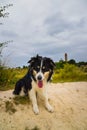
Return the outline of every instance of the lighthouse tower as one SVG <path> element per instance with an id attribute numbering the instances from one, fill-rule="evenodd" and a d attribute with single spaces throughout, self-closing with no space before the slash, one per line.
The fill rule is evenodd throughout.
<path id="1" fill-rule="evenodd" d="M 66 52 L 65 54 L 65 62 L 69 61 L 68 60 L 68 57 Z"/>

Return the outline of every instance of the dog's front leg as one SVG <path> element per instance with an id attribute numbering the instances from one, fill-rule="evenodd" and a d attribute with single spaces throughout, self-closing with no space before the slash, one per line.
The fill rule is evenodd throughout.
<path id="1" fill-rule="evenodd" d="M 53 107 L 49 104 L 48 99 L 45 99 L 45 106 L 49 112 L 53 112 L 54 111 Z"/>
<path id="2" fill-rule="evenodd" d="M 34 90 L 32 88 L 29 92 L 30 99 L 32 103 L 33 107 L 33 110 L 35 114 L 39 114 L 39 111 L 37 103 L 36 94 Z"/>
<path id="3" fill-rule="evenodd" d="M 50 112 L 53 112 L 54 110 L 52 106 L 50 105 L 48 99 L 48 95 L 46 91 L 44 95 L 43 94 L 44 98 L 45 104 L 46 109 Z"/>

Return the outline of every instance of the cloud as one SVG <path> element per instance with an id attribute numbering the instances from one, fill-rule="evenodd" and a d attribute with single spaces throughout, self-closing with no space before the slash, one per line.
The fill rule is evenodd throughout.
<path id="1" fill-rule="evenodd" d="M 9 18 L 5 18 L 4 20 L 4 24 L 0 26 L 0 42 L 4 41 L 13 40 L 13 43 L 8 44 L 8 47 L 3 50 L 3 54 L 5 57 L 8 53 L 11 54 L 10 61 L 11 59 L 10 65 L 20 66 L 28 62 L 25 62 L 31 57 L 37 54 L 43 55 L 44 56 L 48 56 L 52 58 L 53 58 L 53 60 L 57 61 L 64 57 L 64 53 L 67 52 L 68 54 L 69 59 L 72 58 L 76 59 L 78 61 L 83 61 L 81 60 L 87 61 L 86 53 L 87 47 L 87 1 L 85 0 L 60 0 L 17 0 L 13 0 L 15 1 L 9 0 L 10 3 L 13 3 L 13 7 L 9 7 L 8 10 L 10 13 Z M 5 2 L 7 4 L 6 0 L 2 1 L 1 2 L 4 6 Z"/>
<path id="2" fill-rule="evenodd" d="M 0 35 L 0 36 L 4 37 L 2 36 L 6 37 L 10 38 L 10 37 L 14 38 L 18 36 L 15 32 L 7 30 L 3 30 Z"/>

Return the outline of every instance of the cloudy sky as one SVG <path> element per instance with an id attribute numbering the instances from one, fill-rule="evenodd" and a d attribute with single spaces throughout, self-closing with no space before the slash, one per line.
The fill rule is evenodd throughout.
<path id="1" fill-rule="evenodd" d="M 3 49 L 3 57 L 6 61 L 9 66 L 20 66 L 27 65 L 27 61 L 33 56 L 37 54 L 44 56 L 50 57 L 51 58 L 55 61 L 59 61 L 61 58 L 64 59 L 64 53 L 68 53 L 68 59 L 74 59 L 78 62 L 79 61 L 87 61 L 87 0 L 8 0 L 8 3 L 7 2 L 7 0 L 0 0 L 0 5 L 2 6 L 11 3 L 9 4 L 13 4 L 13 6 L 8 8 L 7 10 L 10 14 L 8 18 L 0 18 L 0 22 L 3 22 L 3 25 L 0 25 L 0 42 L 9 41 L 13 40 L 13 42 L 9 43 L 7 47 Z"/>

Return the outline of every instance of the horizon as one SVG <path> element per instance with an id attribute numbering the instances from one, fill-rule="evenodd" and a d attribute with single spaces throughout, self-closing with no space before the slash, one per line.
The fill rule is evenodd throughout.
<path id="1" fill-rule="evenodd" d="M 51 1 L 51 0 L 22 0 L 16 1 L 18 0 L 10 0 L 8 1 L 9 3 L 5 0 L 1 0 L 0 6 L 4 6 L 8 4 L 12 4 L 14 6 L 7 8 L 5 12 L 9 12 L 9 17 L 5 18 L 0 18 L 0 23 L 3 23 L 3 25 L 0 25 L 0 41 L 1 43 L 7 41 L 14 41 L 10 43 L 8 43 L 7 47 L 3 49 L 2 53 L 3 57 L 3 59 L 7 60 L 7 65 L 11 67 L 13 67 L 27 65 L 27 61 L 32 57 L 38 54 L 45 57 L 49 57 L 53 59 L 54 61 L 58 61 L 62 58 L 63 59 L 64 58 L 64 54 L 67 53 L 68 55 L 68 59 L 75 59 L 76 62 L 82 61 L 86 62 L 87 60 L 87 8 L 87 1 L 83 0 L 65 0 L 67 1 L 63 0 L 62 1 L 58 0 Z"/>

